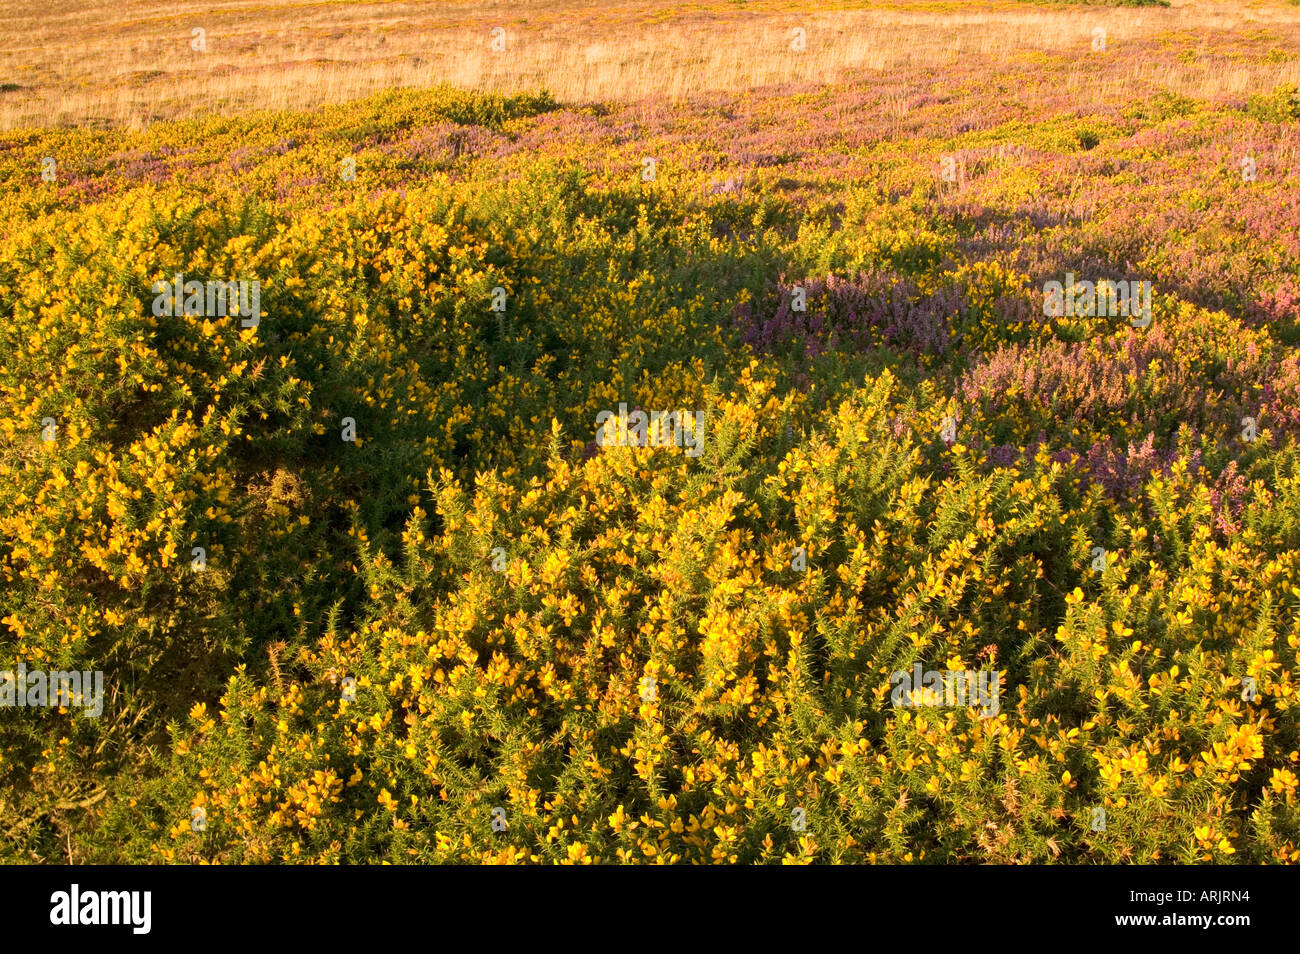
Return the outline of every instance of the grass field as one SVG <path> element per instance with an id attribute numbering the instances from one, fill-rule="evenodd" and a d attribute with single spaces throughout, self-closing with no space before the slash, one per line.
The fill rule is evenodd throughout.
<path id="1" fill-rule="evenodd" d="M 1300 7 L 1278 2 L 1174 2 L 1167 8 L 905 0 L 886 3 L 820 2 L 814 5 L 772 0 L 685 3 L 654 0 L 639 4 L 583 2 L 318 2 L 306 0 L 165 4 L 142 0 L 111 4 L 53 0 L 40 4 L 7 4 L 1 20 L 0 70 L 7 76 L 0 99 L 0 129 L 33 124 L 142 124 L 206 110 L 302 108 L 348 100 L 387 89 L 442 84 L 516 93 L 544 86 L 563 102 L 632 101 L 661 96 L 678 101 L 704 89 L 739 90 L 775 83 L 836 83 L 853 75 L 924 69 L 936 84 L 947 71 L 989 63 L 1032 68 L 1048 55 L 1054 84 L 1089 106 L 1144 93 L 1153 86 L 1200 99 L 1234 95 L 1300 81 L 1293 45 L 1300 22 Z M 1095 28 L 1105 29 L 1113 54 L 1100 64 L 1086 55 Z M 796 29 L 804 29 L 804 49 L 792 51 Z M 493 50 L 493 29 L 504 30 L 502 50 Z M 195 49 L 195 30 L 204 30 L 202 50 Z"/>
<path id="2" fill-rule="evenodd" d="M 1300 668 L 1300 6 L 1276 0 L 1129 5 L 999 2 L 290 3 L 55 2 L 0 5 L 0 575 L 0 859 L 10 862 L 779 863 L 1294 863 L 1300 859 Z M 57 674 L 76 672 L 82 690 L 55 700 Z"/>

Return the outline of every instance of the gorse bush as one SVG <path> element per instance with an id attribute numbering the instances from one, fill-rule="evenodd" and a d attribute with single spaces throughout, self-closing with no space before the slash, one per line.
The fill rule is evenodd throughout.
<path id="1" fill-rule="evenodd" d="M 1270 92 L 1251 95 L 1246 106 L 1247 113 L 1258 120 L 1266 122 L 1290 122 L 1300 118 L 1300 88 L 1293 84 L 1285 84 L 1277 87 Z"/>
<path id="2" fill-rule="evenodd" d="M 1045 315 L 1037 283 L 1052 265 L 980 254 L 975 211 L 854 182 L 838 201 L 800 205 L 762 181 L 735 196 L 666 161 L 653 178 L 527 153 L 525 141 L 556 108 L 547 96 L 487 97 L 436 89 L 294 116 L 269 114 L 118 133 L 15 135 L 0 162 L 9 219 L 0 253 L 0 500 L 0 669 L 103 670 L 107 689 L 102 718 L 46 705 L 0 712 L 0 822 L 9 859 L 141 862 L 1292 862 L 1298 860 L 1296 688 L 1300 601 L 1300 377 L 1281 322 L 1215 309 L 1159 286 L 1149 326 L 1108 314 Z M 986 707 L 897 705 L 895 675 L 924 669 L 997 674 Z M 257 318 L 158 309 L 155 282 L 259 282 Z M 700 446 L 611 446 L 595 422 L 620 408 L 678 413 Z M 31 182 L 36 159 L 71 137 L 87 163 L 47 189 Z M 186 157 L 154 149 L 168 140 L 193 144 Z"/>

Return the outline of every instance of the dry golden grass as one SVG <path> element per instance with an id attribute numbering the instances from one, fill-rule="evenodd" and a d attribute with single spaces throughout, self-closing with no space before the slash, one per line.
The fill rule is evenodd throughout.
<path id="1" fill-rule="evenodd" d="M 1300 80 L 1300 9 L 1281 0 L 1177 0 L 1171 9 L 1031 5 L 1004 0 L 974 3 L 913 0 L 879 3 L 700 0 L 441 2 L 434 0 L 220 0 L 190 3 L 167 0 L 8 0 L 0 4 L 0 128 L 70 124 L 136 124 L 208 110 L 302 107 L 364 96 L 385 88 L 452 83 L 467 87 L 511 91 L 546 87 L 562 101 L 627 100 L 660 94 L 675 98 L 703 89 L 733 90 L 785 81 L 831 81 L 848 69 L 887 70 L 912 66 L 942 67 L 973 55 L 1013 59 L 1044 52 L 1080 54 L 1061 79 L 1084 102 L 1121 94 L 1126 84 L 1155 82 L 1183 95 L 1212 99 Z M 1104 27 L 1113 52 L 1188 30 L 1193 50 L 1208 37 L 1246 37 L 1284 52 L 1270 58 L 1251 54 L 1211 69 L 1171 58 L 1137 59 L 1131 71 L 1098 75 L 1088 55 L 1092 28 Z M 505 29 L 505 52 L 493 52 L 491 30 Z M 193 29 L 205 30 L 205 51 L 191 49 Z M 796 26 L 807 34 L 803 52 L 791 50 Z"/>

